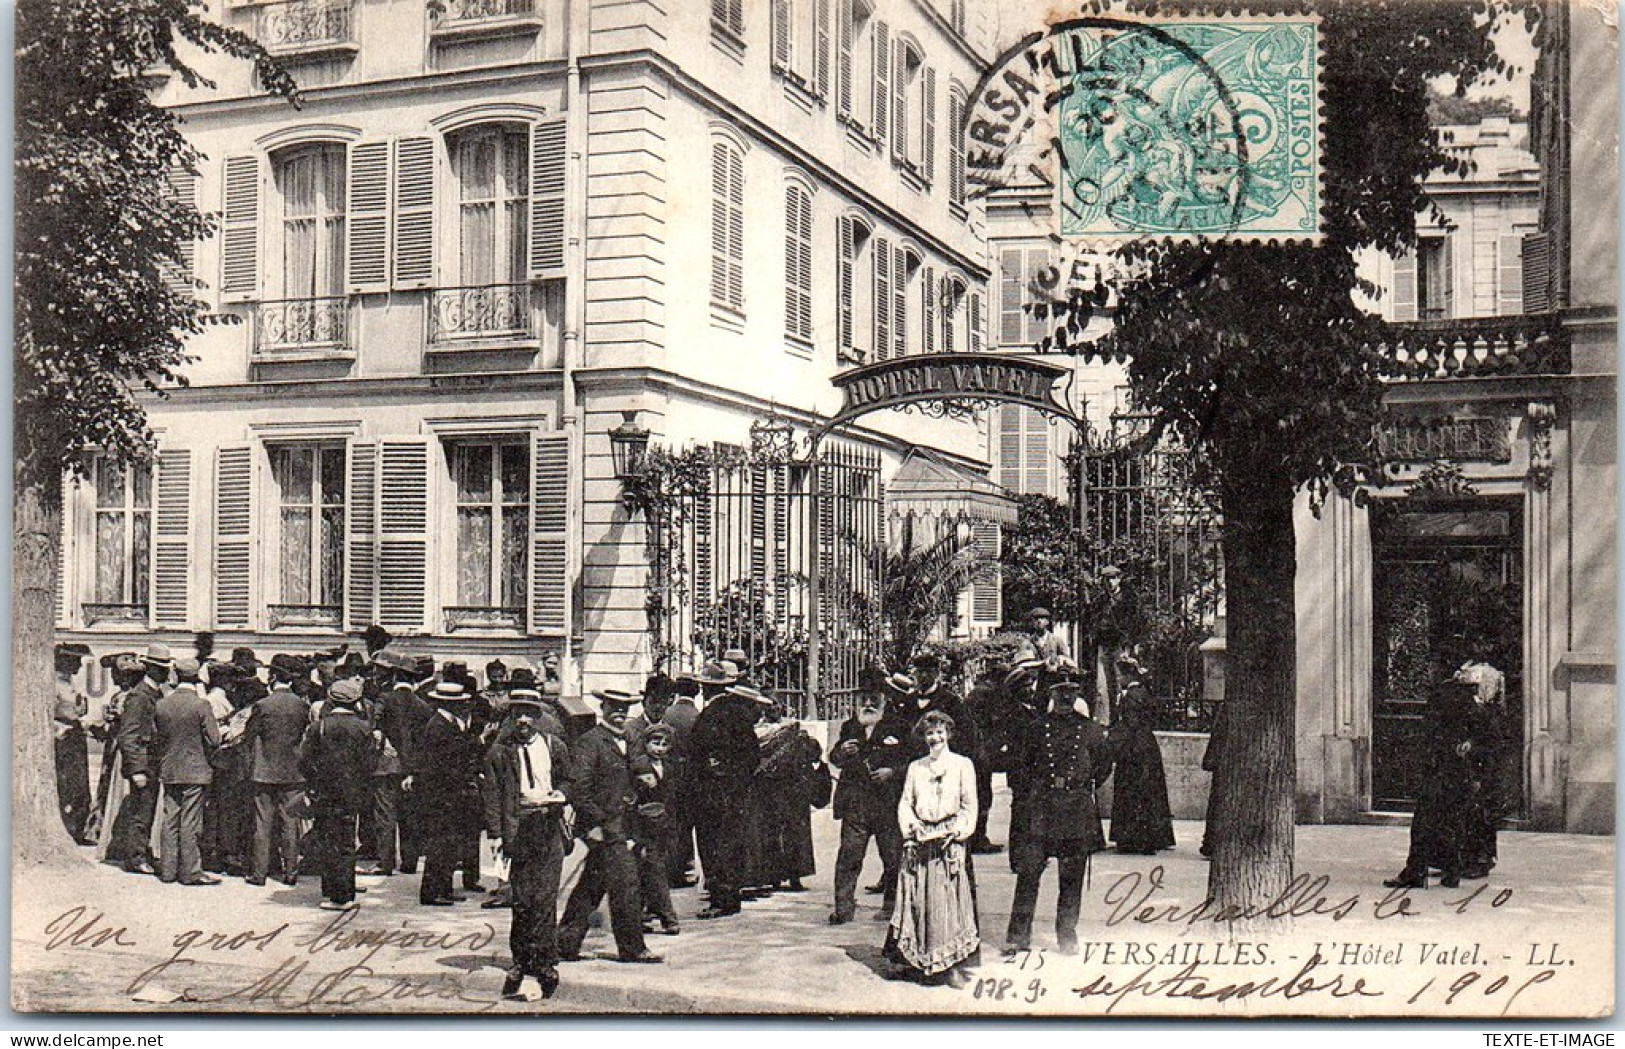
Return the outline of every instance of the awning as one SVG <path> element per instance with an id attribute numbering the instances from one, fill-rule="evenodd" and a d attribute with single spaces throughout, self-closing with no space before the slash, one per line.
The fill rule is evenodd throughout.
<path id="1" fill-rule="evenodd" d="M 1017 520 L 1016 504 L 1006 490 L 988 478 L 936 455 L 927 449 L 916 447 L 910 450 L 887 489 L 888 514 L 901 516 L 980 519 L 1013 526 Z"/>

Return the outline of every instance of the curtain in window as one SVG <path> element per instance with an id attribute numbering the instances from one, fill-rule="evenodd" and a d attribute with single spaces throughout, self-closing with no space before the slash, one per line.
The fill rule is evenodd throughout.
<path id="1" fill-rule="evenodd" d="M 453 160 L 459 187 L 460 213 L 460 283 L 469 286 L 516 283 L 524 279 L 526 268 L 526 232 L 529 203 L 529 173 L 528 134 L 520 129 L 478 129 L 454 139 Z"/>
<path id="2" fill-rule="evenodd" d="M 285 298 L 300 299 L 342 295 L 342 261 L 344 254 L 345 176 L 346 153 L 342 147 L 308 147 L 279 157 L 275 165 L 275 178 L 283 212 L 283 286 Z"/>
<path id="3" fill-rule="evenodd" d="M 457 582 L 458 604 L 468 606 L 491 607 L 490 571 L 492 551 L 491 508 L 492 482 L 491 458 L 492 448 L 488 445 L 457 445 L 453 451 L 453 471 L 458 503 L 458 549 Z"/>
<path id="4" fill-rule="evenodd" d="M 524 609 L 528 580 L 530 462 L 527 446 L 516 443 L 465 443 L 452 446 L 451 461 L 458 506 L 457 604 L 470 607 Z"/>
<path id="5" fill-rule="evenodd" d="M 272 473 L 280 495 L 280 596 L 283 604 L 306 605 L 317 603 L 312 600 L 312 503 L 315 482 L 311 450 L 303 448 L 273 449 L 271 456 Z"/>

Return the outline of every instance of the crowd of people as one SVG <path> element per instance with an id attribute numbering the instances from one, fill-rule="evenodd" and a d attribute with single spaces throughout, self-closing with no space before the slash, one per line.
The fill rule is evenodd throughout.
<path id="1" fill-rule="evenodd" d="M 961 983 L 980 955 L 974 857 L 1005 851 L 986 836 L 994 771 L 1009 777 L 1012 811 L 1008 858 L 1017 880 L 1004 949 L 1028 948 L 1042 875 L 1053 858 L 1060 873 L 1056 936 L 1062 951 L 1073 950 L 1089 857 L 1108 846 L 1095 791 L 1117 769 L 1112 831 L 1122 851 L 1144 853 L 1173 844 L 1163 772 L 1147 717 L 1136 715 L 1136 665 L 1128 659 L 1118 721 L 1108 732 L 1093 719 L 1087 687 L 1045 617 L 1035 615 L 1027 646 L 1007 665 L 981 668 L 968 690 L 948 682 L 941 653 L 920 651 L 905 669 L 869 672 L 829 751 L 752 680 L 745 652 L 720 652 L 696 672 L 649 677 L 641 694 L 600 689 L 594 706 L 563 694 L 552 659 L 538 667 L 493 659 L 478 677 L 462 662 L 401 653 L 381 627 L 368 628 L 358 649 L 260 659 L 248 648 L 214 659 L 210 637 L 200 634 L 194 655 L 177 657 L 162 645 L 103 658 L 117 691 L 96 719 L 73 683 L 89 652 L 69 644 L 58 648 L 58 778 L 63 817 L 73 835 L 125 870 L 185 886 L 210 886 L 231 875 L 256 886 L 319 875 L 324 909 L 356 907 L 358 874 L 417 874 L 421 906 L 447 908 L 485 891 L 482 907 L 512 907 L 510 996 L 533 978 L 547 997 L 557 988 L 559 963 L 580 958 L 592 915 L 607 898 L 616 958 L 628 963 L 659 963 L 646 937 L 681 933 L 671 891 L 704 882 L 699 921 L 724 920 L 773 892 L 801 892 L 815 868 L 811 813 L 831 803 L 840 826 L 830 925 L 856 919 L 860 875 L 872 841 L 883 866 L 874 918 L 887 922 L 885 952 L 899 974 L 932 983 Z M 93 739 L 103 747 L 99 783 L 90 789 L 88 749 Z M 564 857 L 584 849 L 573 886 L 564 894 Z M 487 890 L 481 866 L 506 874 Z M 482 864 L 482 836 L 498 850 Z"/>

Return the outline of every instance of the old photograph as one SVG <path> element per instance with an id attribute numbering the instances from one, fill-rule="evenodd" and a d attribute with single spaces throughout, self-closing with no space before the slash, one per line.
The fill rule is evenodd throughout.
<path id="1" fill-rule="evenodd" d="M 1612 0 L 410 0 L 19 0 L 16 9 L 11 1009 L 24 1014 L 519 1015 L 1595 1019 L 1615 1012 L 1618 5 Z"/>

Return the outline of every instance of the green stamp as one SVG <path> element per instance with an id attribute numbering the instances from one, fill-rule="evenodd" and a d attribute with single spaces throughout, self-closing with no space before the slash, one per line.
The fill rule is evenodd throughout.
<path id="1" fill-rule="evenodd" d="M 1319 80 L 1320 41 L 1318 20 L 1301 17 L 1243 17 L 1150 24 L 1088 18 L 1057 28 L 1052 44 L 1060 92 L 1055 110 L 1061 155 L 1060 232 L 1064 236 L 1112 241 L 1197 237 L 1305 242 L 1320 237 L 1321 159 Z"/>

